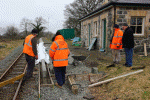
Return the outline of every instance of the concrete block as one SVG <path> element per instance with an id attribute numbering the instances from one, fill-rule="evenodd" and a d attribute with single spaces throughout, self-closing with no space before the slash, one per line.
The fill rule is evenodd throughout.
<path id="1" fill-rule="evenodd" d="M 69 56 L 68 59 L 68 63 L 72 65 L 74 61 L 73 57 Z"/>
<path id="2" fill-rule="evenodd" d="M 47 71 L 45 63 L 45 60 L 41 60 L 41 62 L 42 66 L 41 64 L 42 69 L 41 67 L 42 71 L 42 76 L 45 77 L 47 76 Z"/>
<path id="3" fill-rule="evenodd" d="M 96 67 L 92 67 L 91 72 L 91 73 L 96 74 L 98 73 L 98 68 Z"/>
<path id="4" fill-rule="evenodd" d="M 70 85 L 71 85 L 71 89 L 74 94 L 78 94 L 78 90 L 79 88 L 76 84 L 75 86 L 76 83 L 73 77 L 74 76 L 68 76 L 68 80 Z"/>

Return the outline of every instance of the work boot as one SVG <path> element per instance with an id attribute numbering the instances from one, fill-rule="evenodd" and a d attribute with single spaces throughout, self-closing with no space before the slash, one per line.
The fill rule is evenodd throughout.
<path id="1" fill-rule="evenodd" d="M 55 84 L 58 88 L 62 88 L 63 87 L 57 84 L 59 83 L 55 83 Z"/>
<path id="2" fill-rule="evenodd" d="M 115 67 L 115 64 L 114 63 L 108 66 L 107 67 L 107 68 L 111 67 Z"/>
<path id="3" fill-rule="evenodd" d="M 24 76 L 22 81 L 22 85 L 24 85 L 26 80 L 28 79 Z"/>
<path id="4" fill-rule="evenodd" d="M 126 65 L 126 67 L 131 67 L 131 65 Z"/>
<path id="5" fill-rule="evenodd" d="M 126 63 L 124 64 L 123 65 L 123 66 L 127 66 L 127 63 Z"/>
<path id="6" fill-rule="evenodd" d="M 115 64 L 120 64 L 119 61 L 116 61 Z"/>
<path id="7" fill-rule="evenodd" d="M 36 67 L 34 67 L 34 71 L 38 71 L 40 70 Z"/>
<path id="8" fill-rule="evenodd" d="M 112 64 L 116 64 L 116 61 L 113 61 Z"/>

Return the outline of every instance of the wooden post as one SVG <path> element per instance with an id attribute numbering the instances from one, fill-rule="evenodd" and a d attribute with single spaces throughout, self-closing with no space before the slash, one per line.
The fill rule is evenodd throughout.
<path id="1" fill-rule="evenodd" d="M 147 55 L 146 43 L 144 43 L 144 56 L 148 56 Z"/>
<path id="2" fill-rule="evenodd" d="M 89 85 L 88 87 L 92 87 L 97 86 L 101 84 L 103 84 L 111 81 L 117 79 L 128 76 L 134 74 L 138 73 L 143 72 L 143 70 L 140 70 L 133 72 L 123 75 L 113 78 L 103 81 Z"/>
<path id="3" fill-rule="evenodd" d="M 76 84 L 75 79 L 74 81 L 73 76 L 68 76 L 68 80 L 71 86 L 71 89 L 74 94 L 77 94 L 78 92 L 78 86 L 72 84 Z"/>
<path id="4" fill-rule="evenodd" d="M 143 69 L 147 66 L 143 65 L 143 66 L 138 67 L 140 66 L 136 67 L 130 67 L 131 70 Z"/>

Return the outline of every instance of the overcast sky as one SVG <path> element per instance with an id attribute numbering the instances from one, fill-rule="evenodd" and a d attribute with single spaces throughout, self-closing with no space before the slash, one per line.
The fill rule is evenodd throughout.
<path id="1" fill-rule="evenodd" d="M 64 16 L 65 5 L 67 5 L 73 2 L 75 0 L 0 0 L 0 27 L 2 27 L 4 28 L 10 25 L 13 25 L 21 29 L 20 26 L 21 19 L 26 18 L 32 20 L 33 20 L 37 17 L 38 17 L 42 16 L 44 19 L 48 21 L 49 18 L 49 31 L 53 32 L 54 33 L 58 30 L 63 28 L 63 22 L 65 21 Z M 48 27 L 48 24 L 47 25 Z"/>

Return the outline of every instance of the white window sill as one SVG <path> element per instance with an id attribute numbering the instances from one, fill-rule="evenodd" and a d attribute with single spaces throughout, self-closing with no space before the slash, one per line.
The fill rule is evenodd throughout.
<path id="1" fill-rule="evenodd" d="M 134 34 L 135 37 L 144 37 L 144 34 Z"/>

